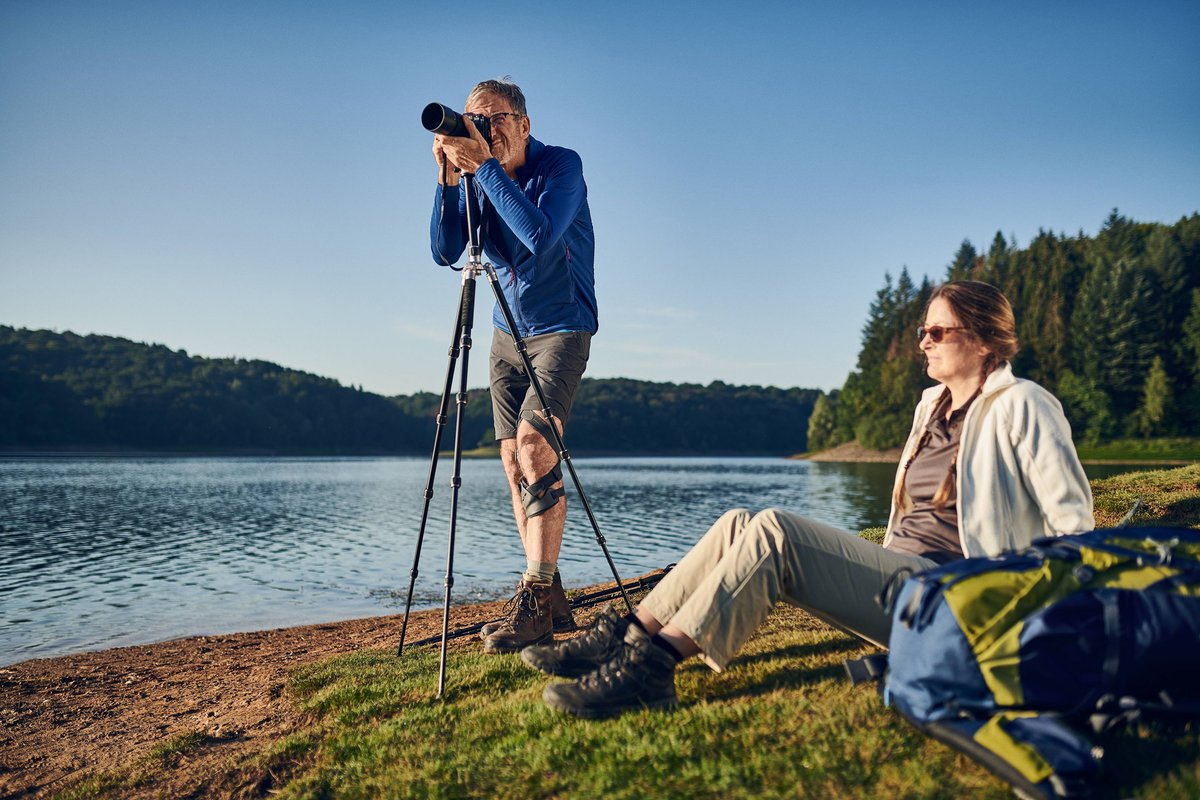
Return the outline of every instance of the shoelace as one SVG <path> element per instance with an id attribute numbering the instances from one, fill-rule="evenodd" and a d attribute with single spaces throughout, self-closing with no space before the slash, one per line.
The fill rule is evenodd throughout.
<path id="1" fill-rule="evenodd" d="M 612 637 L 616 622 L 607 614 L 602 614 L 595 619 L 587 632 L 580 636 L 567 641 L 564 645 L 564 652 L 569 655 L 576 655 L 580 651 L 591 647 L 597 640 Z"/>
<path id="2" fill-rule="evenodd" d="M 513 621 L 514 624 L 524 617 L 537 616 L 539 612 L 539 604 L 536 594 L 530 589 L 526 588 L 522 588 L 515 599 L 517 603 L 517 609 Z"/>
<path id="3" fill-rule="evenodd" d="M 502 610 L 502 624 L 513 625 L 526 614 L 531 613 L 536 616 L 538 609 L 538 600 L 533 591 L 522 586 L 506 603 Z"/>
<path id="4" fill-rule="evenodd" d="M 648 645 L 648 641 L 638 643 L 621 648 L 615 657 L 603 665 L 596 671 L 581 679 L 580 683 L 585 686 L 594 686 L 601 682 L 611 687 L 619 679 L 628 663 L 636 659 Z"/>
<path id="5" fill-rule="evenodd" d="M 501 623 L 508 623 L 514 621 L 517 610 L 517 602 L 521 594 L 520 589 L 518 592 L 511 597 L 506 602 L 501 611 Z"/>

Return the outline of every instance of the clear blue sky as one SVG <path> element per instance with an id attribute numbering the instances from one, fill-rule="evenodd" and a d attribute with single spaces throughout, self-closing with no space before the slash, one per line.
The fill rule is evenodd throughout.
<path id="1" fill-rule="evenodd" d="M 1041 229 L 1094 234 L 1113 207 L 1136 220 L 1172 222 L 1200 209 L 1200 3 L 1192 2 L 484 3 L 85 2 L 2 0 L 0 4 L 0 324 L 122 336 L 209 356 L 259 357 L 387 394 L 441 389 L 459 285 L 457 275 L 432 264 L 427 235 L 435 171 L 418 113 L 431 100 L 459 107 L 476 80 L 508 74 L 526 91 L 534 136 L 582 154 L 596 233 L 600 321 L 589 376 L 834 388 L 853 367 L 868 304 L 888 271 L 940 278 L 963 238 L 984 250 L 998 230 L 1024 246 Z M 485 384 L 491 291 L 482 280 L 471 385 Z"/>

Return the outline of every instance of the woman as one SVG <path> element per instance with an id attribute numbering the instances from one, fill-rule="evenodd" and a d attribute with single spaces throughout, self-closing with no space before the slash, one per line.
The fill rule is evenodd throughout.
<path id="1" fill-rule="evenodd" d="M 880 646 L 886 646 L 891 622 L 874 599 L 896 569 L 922 570 L 957 558 L 990 555 L 1026 546 L 1036 537 L 1086 532 L 1094 527 L 1090 489 L 1072 443 L 1069 426 L 1056 399 L 1037 384 L 1014 377 L 1009 362 L 1019 347 L 1011 304 L 995 286 L 962 280 L 936 289 L 917 334 L 929 376 L 940 384 L 924 391 L 898 470 L 887 532 L 882 546 L 823 524 L 773 508 L 755 515 L 745 510 L 728 511 L 629 616 L 622 617 L 610 609 L 598 617 L 586 635 L 554 645 L 528 648 L 521 653 L 525 662 L 547 673 L 581 680 L 547 686 L 543 698 L 554 709 L 586 717 L 602 717 L 633 708 L 667 706 L 675 704 L 674 671 L 680 661 L 698 654 L 715 670 L 722 670 L 780 598 Z"/>

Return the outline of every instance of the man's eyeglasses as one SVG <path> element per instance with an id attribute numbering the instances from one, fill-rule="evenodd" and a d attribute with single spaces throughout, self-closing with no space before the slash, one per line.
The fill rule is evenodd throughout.
<path id="1" fill-rule="evenodd" d="M 919 326 L 916 330 L 919 343 L 928 335 L 933 343 L 940 344 L 943 340 L 946 333 L 950 331 L 967 330 L 967 328 L 960 326 L 951 326 L 951 327 L 936 325 L 927 327 Z"/>
<path id="2" fill-rule="evenodd" d="M 509 117 L 519 118 L 521 115 L 514 112 L 499 112 L 491 115 L 471 114 L 466 115 L 476 122 L 483 120 L 487 120 L 493 128 L 494 127 L 504 124 Z"/>

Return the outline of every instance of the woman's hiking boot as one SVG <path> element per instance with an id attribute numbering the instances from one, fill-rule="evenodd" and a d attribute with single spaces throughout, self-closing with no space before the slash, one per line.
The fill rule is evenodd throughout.
<path id="1" fill-rule="evenodd" d="M 615 657 L 590 674 L 576 681 L 550 684 L 543 691 L 544 702 L 555 710 L 586 718 L 600 718 L 615 715 L 628 710 L 671 707 L 678 703 L 673 679 L 678 661 L 669 652 L 652 641 L 650 636 L 637 625 L 628 625 L 624 639 L 624 644 Z"/>
<path id="2" fill-rule="evenodd" d="M 512 601 L 513 610 L 508 619 L 504 620 L 499 627 L 484 639 L 484 653 L 502 653 L 517 652 L 527 646 L 549 643 L 553 638 L 550 596 L 552 586 L 550 582 L 541 583 L 522 580 Z"/>
<path id="3" fill-rule="evenodd" d="M 526 647 L 521 653 L 522 660 L 530 666 L 544 673 L 555 676 L 576 678 L 589 674 L 614 658 L 619 650 L 624 647 L 624 636 L 629 623 L 610 603 L 598 615 L 583 635 L 550 645 Z"/>
<path id="4" fill-rule="evenodd" d="M 569 601 L 565 593 L 560 574 L 555 572 L 552 583 L 551 604 L 552 625 L 554 633 L 561 633 L 574 631 L 578 629 Z M 505 618 L 484 624 L 480 630 L 480 638 L 485 639 L 511 619 L 515 611 L 515 606 L 511 599 L 505 610 Z"/>

